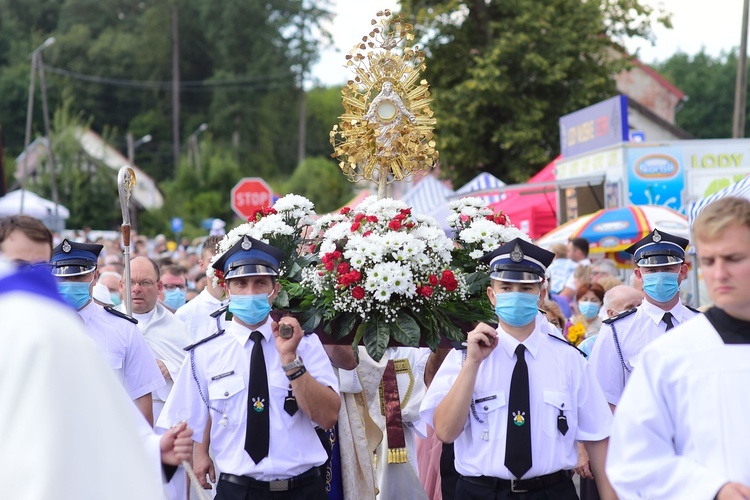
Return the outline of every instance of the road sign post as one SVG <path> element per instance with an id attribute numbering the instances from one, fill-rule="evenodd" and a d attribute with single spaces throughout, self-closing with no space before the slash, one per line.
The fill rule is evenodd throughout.
<path id="1" fill-rule="evenodd" d="M 256 210 L 272 205 L 273 192 L 269 185 L 261 178 L 243 178 L 234 186 L 231 192 L 231 205 L 234 212 L 241 218 L 247 220 Z"/>

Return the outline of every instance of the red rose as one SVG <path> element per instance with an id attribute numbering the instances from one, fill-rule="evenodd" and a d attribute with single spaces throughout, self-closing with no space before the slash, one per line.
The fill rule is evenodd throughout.
<path id="1" fill-rule="evenodd" d="M 338 266 L 336 271 L 340 274 L 344 274 L 348 273 L 349 269 L 349 264 L 345 262 L 341 262 Z"/>
<path id="2" fill-rule="evenodd" d="M 365 289 L 360 286 L 358 286 L 353 288 L 351 292 L 353 297 L 358 300 L 362 300 L 365 296 Z"/>
<path id="3" fill-rule="evenodd" d="M 399 220 L 393 219 L 395 220 L 391 220 L 388 225 L 389 228 L 395 231 L 399 231 L 397 230 L 401 229 L 401 223 Z"/>
<path id="4" fill-rule="evenodd" d="M 435 286 L 438 284 L 438 280 L 436 276 L 432 274 L 428 277 L 430 285 L 434 287 Z"/>

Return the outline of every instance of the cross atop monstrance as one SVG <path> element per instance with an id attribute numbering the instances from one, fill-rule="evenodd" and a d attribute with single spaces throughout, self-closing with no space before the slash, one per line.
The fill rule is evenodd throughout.
<path id="1" fill-rule="evenodd" d="M 423 51 L 409 43 L 414 40 L 413 25 L 404 22 L 403 14 L 393 17 L 388 9 L 377 13 L 377 19 L 370 21 L 374 29 L 346 55 L 347 65 L 356 75 L 342 90 L 342 98 L 345 111 L 330 133 L 330 141 L 334 148 L 333 157 L 338 159 L 343 173 L 353 182 L 364 179 L 378 182 L 378 199 L 386 197 L 386 186 L 393 181 L 408 180 L 417 172 L 433 168 L 438 158 L 433 131 L 436 122 L 429 105 L 432 101 L 427 81 L 423 79 L 418 82 L 420 74 L 425 68 Z"/>

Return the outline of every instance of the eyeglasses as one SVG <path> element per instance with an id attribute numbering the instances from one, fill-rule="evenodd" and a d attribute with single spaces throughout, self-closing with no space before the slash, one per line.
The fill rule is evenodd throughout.
<path id="1" fill-rule="evenodd" d="M 163 284 L 164 289 L 170 291 L 177 289 L 182 290 L 186 290 L 186 285 L 167 284 Z"/>
<path id="2" fill-rule="evenodd" d="M 156 283 L 155 281 L 149 280 L 141 280 L 139 281 L 132 281 L 131 284 L 133 286 L 138 285 L 142 288 L 148 288 L 153 287 Z"/>

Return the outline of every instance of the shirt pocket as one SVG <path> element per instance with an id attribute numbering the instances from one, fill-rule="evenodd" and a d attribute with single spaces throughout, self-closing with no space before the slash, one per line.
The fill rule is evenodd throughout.
<path id="1" fill-rule="evenodd" d="M 298 406 L 297 410 L 294 415 L 289 415 L 284 409 L 284 405 L 290 389 L 290 382 L 284 373 L 285 372 L 273 372 L 269 378 L 269 394 L 271 398 L 271 404 L 277 407 L 282 418 L 297 419 L 302 413 Z"/>
<path id="2" fill-rule="evenodd" d="M 213 414 L 211 418 L 224 421 L 228 427 L 235 427 L 244 421 L 245 412 L 243 407 L 246 402 L 245 393 L 246 384 L 241 375 L 235 375 L 222 378 L 211 382 L 208 386 L 208 390 L 209 404 L 212 410 L 220 415 Z"/>
<path id="3" fill-rule="evenodd" d="M 543 401 L 544 401 L 541 424 L 545 434 L 550 437 L 557 437 L 561 439 L 570 438 L 576 435 L 577 422 L 571 396 L 567 391 L 543 390 Z M 561 416 L 564 417 L 568 427 L 568 430 L 564 436 L 557 426 Z"/>
<path id="4" fill-rule="evenodd" d="M 105 352 L 104 354 L 107 364 L 110 368 L 115 373 L 119 380 L 123 381 L 124 373 L 124 356 L 114 353 Z"/>
<path id="5" fill-rule="evenodd" d="M 475 395 L 469 417 L 473 440 L 478 440 L 487 441 L 501 439 L 505 434 L 505 426 L 504 421 L 507 417 L 507 404 L 506 397 L 504 392 L 498 392 L 491 394 L 480 394 Z"/>

